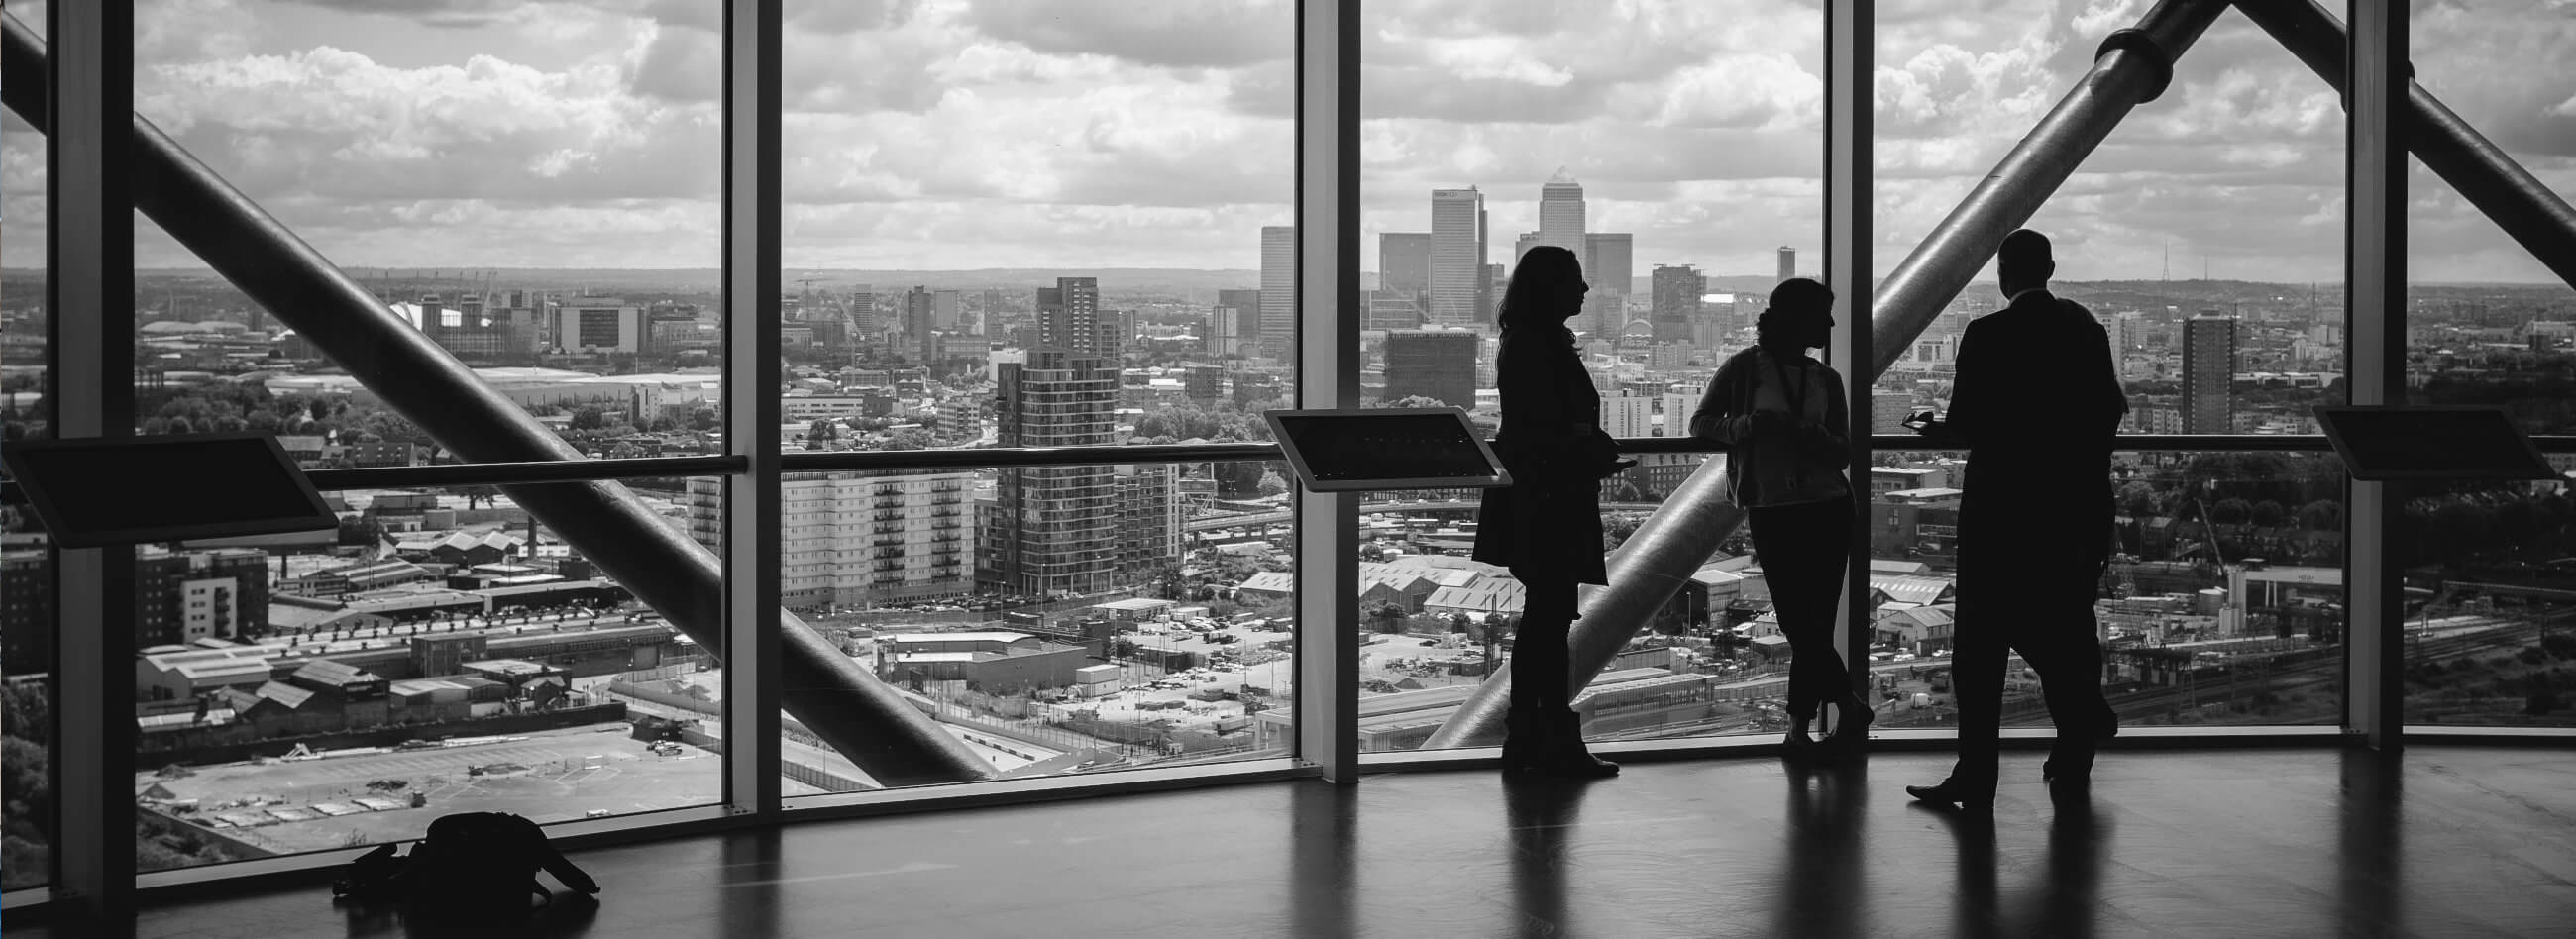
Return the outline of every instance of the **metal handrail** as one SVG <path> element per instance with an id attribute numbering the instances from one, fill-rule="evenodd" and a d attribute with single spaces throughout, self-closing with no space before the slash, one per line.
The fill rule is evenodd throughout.
<path id="1" fill-rule="evenodd" d="M 400 414 L 450 451 L 472 462 L 576 461 L 586 458 L 330 263 L 327 258 L 138 114 L 132 117 L 134 206 L 231 283 L 342 365 Z M 632 491 L 618 481 L 591 481 L 506 484 L 507 495 L 707 650 L 724 651 L 724 561 L 685 534 L 673 530 Z M 997 770 L 791 613 L 782 613 L 780 660 L 783 707 L 871 776 L 889 785 L 978 780 L 995 776 Z M 17 19 L 0 13 L 0 100 L 39 129 L 50 130 L 48 49 L 43 41 Z"/>
<path id="2" fill-rule="evenodd" d="M 746 471 L 749 461 L 736 455 L 686 457 L 453 464 L 392 467 L 317 469 L 304 473 L 318 489 L 326 491 L 372 488 L 434 488 L 456 486 L 729 475 Z"/>
<path id="3" fill-rule="evenodd" d="M 781 454 L 781 472 L 1015 468 L 1038 467 L 1256 461 L 1285 459 L 1277 443 L 1223 443 L 1159 445 L 880 451 L 792 451 Z"/>

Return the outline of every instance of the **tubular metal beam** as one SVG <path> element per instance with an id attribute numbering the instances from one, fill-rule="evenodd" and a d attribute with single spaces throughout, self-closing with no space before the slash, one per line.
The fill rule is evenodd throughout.
<path id="1" fill-rule="evenodd" d="M 584 456 L 477 378 L 466 366 L 397 316 L 295 234 L 137 114 L 132 117 L 134 206 L 228 280 L 306 337 L 441 444 L 469 461 L 581 460 Z M 783 612 L 780 646 L 785 708 L 874 778 L 888 785 L 978 780 L 993 776 L 991 766 L 801 621 Z M 622 483 L 596 481 L 502 486 L 511 497 L 705 648 L 723 648 L 723 567 L 712 551 L 670 528 Z M 12 18 L 5 28 L 5 83 L 0 85 L 7 106 L 41 127 L 45 112 L 44 42 Z"/>
<path id="2" fill-rule="evenodd" d="M 2102 44 L 2093 68 L 1879 287 L 1879 302 L 1870 329 L 1874 341 L 1869 376 L 1874 382 L 1982 268 L 2005 234 L 2025 223 L 2134 106 L 2155 99 L 2170 81 L 2172 64 L 2228 6 L 2226 0 L 2160 0 L 2133 29 L 2117 32 Z M 1586 686 L 1741 521 L 1744 515 L 1723 498 L 1721 461 L 1706 462 L 1610 557 L 1608 587 L 1588 588 L 1569 641 L 1574 688 Z M 1423 746 L 1429 748 L 1489 745 L 1499 740 L 1510 689 L 1506 672 L 1490 678 Z"/>
<path id="3" fill-rule="evenodd" d="M 2160 0 L 2132 30 L 2121 30 L 2104 43 L 2091 70 L 1881 284 L 1873 323 L 1872 378 L 1884 373 L 1986 264 L 2005 235 L 2026 223 L 2135 106 L 2156 99 L 2170 79 L 2172 64 L 2227 8 L 2226 0 Z"/>
<path id="4" fill-rule="evenodd" d="M 2405 87 L 2400 105 L 2402 142 L 2423 163 L 2565 282 L 2576 287 L 2576 209 L 2512 160 L 2423 87 L 2404 77 Z M 2262 0 L 2237 3 L 2237 8 L 2343 95 L 2349 108 L 2350 92 L 2347 76 L 2348 32 L 2332 12 L 2310 0 Z"/>

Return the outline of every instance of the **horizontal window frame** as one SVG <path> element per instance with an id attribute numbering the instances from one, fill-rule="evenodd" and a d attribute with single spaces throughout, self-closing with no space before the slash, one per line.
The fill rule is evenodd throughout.
<path id="1" fill-rule="evenodd" d="M 791 796 L 782 800 L 781 816 L 790 821 L 841 819 L 1014 805 L 1185 788 L 1215 783 L 1232 784 L 1300 779 L 1321 776 L 1318 765 L 1295 757 L 1263 757 L 1232 761 L 1169 767 L 1143 767 L 1110 771 L 871 790 L 862 792 Z"/>

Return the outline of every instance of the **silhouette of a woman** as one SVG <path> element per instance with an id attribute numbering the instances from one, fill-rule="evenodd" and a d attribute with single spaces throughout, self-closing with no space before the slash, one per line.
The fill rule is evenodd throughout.
<path id="1" fill-rule="evenodd" d="M 1501 338 L 1496 359 L 1502 422 L 1495 444 L 1514 485 L 1484 492 L 1473 558 L 1508 568 L 1527 590 L 1510 664 L 1512 687 L 1504 760 L 1507 770 L 1593 778 L 1617 774 L 1618 765 L 1592 757 L 1583 744 L 1578 716 L 1571 708 L 1567 638 L 1577 614 L 1577 584 L 1606 584 L 1598 482 L 1620 466 L 1615 444 L 1599 426 L 1599 395 L 1582 365 L 1566 322 L 1580 311 L 1587 288 L 1575 254 L 1559 246 L 1540 246 L 1524 255 L 1513 273 L 1500 310 Z"/>

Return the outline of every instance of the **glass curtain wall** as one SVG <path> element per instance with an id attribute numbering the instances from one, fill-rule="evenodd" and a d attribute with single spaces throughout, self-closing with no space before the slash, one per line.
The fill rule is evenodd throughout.
<path id="1" fill-rule="evenodd" d="M 1294 401 L 1295 295 L 1293 5 L 981 4 L 868 8 L 801 0 L 785 4 L 782 339 L 787 364 L 780 443 L 792 458 L 868 452 L 1038 447 L 1102 448 L 1098 465 L 792 471 L 782 483 L 783 603 L 1004 778 L 1290 752 L 1290 496 L 1284 463 L 1114 463 L 1122 445 L 1267 441 L 1261 411 Z M 881 787 L 791 719 L 784 747 L 838 773 L 823 792 Z M 714 57 L 715 34 L 694 38 Z"/>
<path id="2" fill-rule="evenodd" d="M 1269 462 L 1119 462 L 1113 446 L 1262 439 L 1258 411 L 1294 400 L 1293 9 L 793 5 L 787 10 L 782 424 L 728 428 L 720 403 L 725 315 L 718 293 L 719 4 L 378 12 L 252 0 L 228 9 L 146 0 L 135 11 L 135 108 L 314 246 L 500 402 L 491 424 L 527 422 L 542 459 L 721 453 L 725 433 L 776 433 L 791 454 L 780 537 L 788 608 L 1003 778 L 1290 753 L 1294 728 L 1289 483 Z M 147 870 L 412 838 L 431 812 L 501 806 L 551 822 L 720 801 L 723 654 L 606 571 L 619 546 L 556 531 L 540 487 L 424 479 L 332 493 L 344 524 L 325 538 L 148 546 L 138 553 L 138 730 L 138 856 Z M 1578 327 L 1615 436 L 1671 435 L 1718 358 L 1740 345 L 1769 285 L 1820 269 L 1821 15 L 1814 3 L 1626 8 L 1605 16 L 1370 3 L 1364 16 L 1362 226 L 1368 404 L 1459 406 L 1493 422 L 1491 313 L 1525 243 L 1577 249 L 1594 289 Z M 2030 222 L 2058 238 L 2062 293 L 2091 305 L 2117 347 L 2135 434 L 2311 434 L 2305 408 L 2342 399 L 2340 107 L 2333 92 L 2240 17 L 2226 16 L 2180 58 L 2173 87 L 2125 121 Z M 2136 724 L 2329 723 L 2342 711 L 2342 520 L 2332 456 L 2312 451 L 2139 449 L 2116 458 L 2119 550 L 2099 600 L 2113 699 Z M 422 429 L 448 416 L 388 403 L 375 353 L 262 304 L 145 219 L 137 246 L 138 431 L 275 431 L 309 467 L 420 467 L 493 458 Z M 1971 11 L 1929 2 L 1878 6 L 1876 257 L 1887 274 L 2081 75 L 2115 20 L 2022 2 Z M 2410 570 L 2408 719 L 2445 723 L 2560 723 L 2556 488 L 2422 490 L 2399 529 Z M 1508 654 L 1512 585 L 1465 562 L 1471 493 L 1372 498 L 1361 570 L 1364 749 L 1414 748 Z M 2495 400 L 2546 434 L 2563 292 L 2419 172 L 2412 345 L 2419 400 Z M 1595 692 L 1592 734 L 1606 738 L 1777 731 L 1778 662 L 1764 652 L 1759 564 L 1739 537 L 1697 572 L 1609 674 L 1657 679 Z M 1892 726 L 1944 723 L 1957 455 L 1895 449 L 1871 469 L 1871 674 Z M 7 517 L 5 889 L 44 881 L 50 595 L 40 532 Z M 43 141 L 14 115 L 0 126 L 0 320 L 9 438 L 42 437 Z M 2417 11 L 2423 78 L 2555 190 L 2569 189 L 2553 111 L 2459 59 L 2499 24 L 2443 3 Z M 1981 270 L 1944 305 L 1880 384 L 1883 432 L 1906 407 L 1940 406 L 1965 322 L 1999 303 Z M 722 548 L 721 475 L 598 483 L 657 535 Z M 840 452 L 1097 446 L 1103 462 L 1068 466 L 828 465 Z M 789 722 L 781 767 L 790 796 L 878 787 L 819 730 Z M 1674 453 L 1604 486 L 1611 548 L 1707 457 Z M 2527 3 L 2524 37 L 2555 24 Z"/>
<path id="3" fill-rule="evenodd" d="M 1500 424 L 1495 378 L 1496 316 L 1511 267 L 1532 246 L 1555 245 L 1576 252 L 1590 289 L 1572 327 L 1602 403 L 1602 429 L 1623 439 L 1686 435 L 1688 414 L 1720 360 L 1750 343 L 1750 325 L 1772 287 L 1787 275 L 1821 276 L 1823 11 L 1818 3 L 1653 4 L 1617 9 L 1372 2 L 1362 6 L 1362 268 L 1368 272 L 1361 397 L 1371 407 L 1459 406 L 1489 431 Z M 1490 675 L 1505 669 L 1523 595 L 1508 571 L 1470 561 L 1477 492 L 1376 493 L 1366 500 L 1359 582 L 1363 622 L 1361 751 L 1416 749 Z M 1687 586 L 1578 705 L 1594 738 L 1676 736 L 1752 729 L 1713 689 L 1728 679 L 1703 607 L 1692 607 Z M 1608 552 L 1709 457 L 1658 452 L 1602 486 Z"/>
<path id="4" fill-rule="evenodd" d="M 511 11 L 354 10 L 265 1 L 219 7 L 147 0 L 134 9 L 134 109 L 312 247 L 380 306 L 274 308 L 261 298 L 280 271 L 211 269 L 197 254 L 203 218 L 141 216 L 136 227 L 137 432 L 268 431 L 307 469 L 432 467 L 470 462 L 699 455 L 721 452 L 722 312 L 718 291 L 719 59 L 689 57 L 671 38 L 718 15 L 718 4 L 666 5 L 656 14 L 577 3 L 538 3 Z M 721 707 L 670 683 L 720 659 L 709 615 L 653 608 L 611 573 L 636 541 L 688 533 L 687 478 L 523 486 L 440 485 L 433 470 L 417 485 L 329 493 L 341 527 L 309 535 L 141 546 L 137 561 L 138 869 L 148 871 L 413 838 L 444 812 L 507 809 L 549 823 L 715 803 L 724 796 L 714 742 L 693 720 Z M 564 515 L 616 505 L 637 529 L 610 539 Z M 393 378 L 409 359 L 445 360 L 446 389 Z M 375 334 L 349 323 L 389 316 Z"/>
<path id="5" fill-rule="evenodd" d="M 41 885 L 49 881 L 54 817 L 49 766 L 52 750 L 54 584 L 48 572 L 48 540 L 24 505 L 0 505 L 0 697 L 0 820 L 0 891 Z M 0 446 L 50 436 L 46 392 L 51 386 L 49 368 L 48 270 L 46 252 L 47 152 L 42 132 L 12 111 L 0 114 L 0 421 Z M 45 23 L 42 3 L 9 4 L 1 13 L 17 19 L 42 37 Z"/>
<path id="6" fill-rule="evenodd" d="M 2408 484 L 2392 545 L 2407 573 L 2405 720 L 2419 725 L 2576 725 L 2576 637 L 2565 627 L 2576 608 L 2576 562 L 2570 562 L 2572 511 L 2564 481 L 2465 482 Z M 2576 288 L 2418 159 L 2408 179 L 2407 401 L 2414 404 L 2503 406 L 2526 434 L 2566 437 L 2576 428 Z M 2477 4 L 2415 2 L 2411 24 L 2416 82 L 2562 203 L 2576 196 L 2575 114 L 2548 94 L 2576 80 L 2564 55 L 2541 55 L 2530 70 L 2497 70 L 2491 63 L 2576 42 L 2576 23 L 2554 4 L 2526 0 Z M 2576 458 L 2561 452 L 2549 457 L 2561 470 L 2576 469 Z"/>
<path id="7" fill-rule="evenodd" d="M 2176 60 L 2171 87 L 2129 113 L 2025 224 L 2050 236 L 2058 265 L 2052 292 L 2085 305 L 2105 329 L 2129 401 L 2123 434 L 2317 434 L 2310 407 L 2341 401 L 2343 125 L 2336 92 L 2246 18 L 2225 13 Z M 2113 701 L 2130 724 L 2337 723 L 2341 716 L 2343 486 L 2337 462 L 2321 452 L 2139 452 L 2115 455 L 2115 554 L 2096 601 Z M 1972 11 L 1951 4 L 1889 3 L 1877 5 L 1876 263 L 1882 275 L 1959 287 L 1919 335 L 1889 335 L 1885 309 L 1874 341 L 1908 347 L 1873 390 L 1874 430 L 1896 435 L 1908 410 L 1946 406 L 1954 360 L 1971 321 L 2003 306 L 1989 249 L 1964 265 L 1912 253 L 2092 67 L 2101 40 L 2139 14 L 2062 16 L 2043 3 L 2006 3 Z M 1942 723 L 1947 705 L 1947 663 L 1904 659 L 1943 652 L 1950 628 L 1961 453 L 1882 451 L 1870 471 L 1874 682 L 1893 704 L 1892 726 Z M 2016 669 L 2015 693 L 2029 700 L 2006 721 L 2045 724 L 2030 673 Z"/>
<path id="8" fill-rule="evenodd" d="M 467 441 L 440 442 L 368 376 L 381 369 L 379 344 L 337 342 L 319 310 L 267 309 L 154 223 L 137 223 L 138 431 L 152 433 L 247 429 L 274 432 L 312 466 L 404 466 L 447 462 L 719 452 L 722 306 L 717 302 L 721 61 L 687 39 L 712 27 L 721 6 L 712 0 L 636 10 L 579 2 L 542 2 L 511 11 L 337 7 L 265 0 L 225 6 L 143 0 L 135 8 L 135 108 L 181 147 L 269 212 L 484 386 L 571 447 L 500 457 Z"/>

